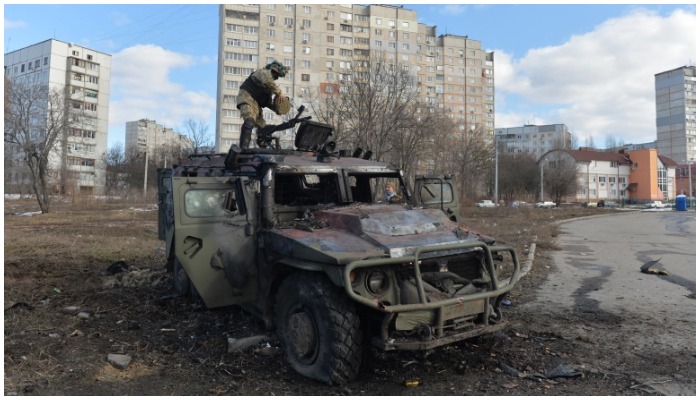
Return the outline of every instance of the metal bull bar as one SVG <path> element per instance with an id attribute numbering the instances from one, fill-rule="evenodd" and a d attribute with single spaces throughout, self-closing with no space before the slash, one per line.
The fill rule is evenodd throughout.
<path id="1" fill-rule="evenodd" d="M 357 302 L 387 314 L 382 332 L 385 348 L 426 349 L 492 331 L 499 330 L 489 326 L 489 303 L 487 299 L 497 297 L 506 293 L 513 289 L 520 277 L 520 266 L 514 249 L 509 246 L 489 246 L 482 242 L 470 242 L 418 247 L 413 255 L 394 258 L 386 258 L 354 261 L 344 267 L 344 288 L 349 297 Z M 485 256 L 487 271 L 490 277 L 490 290 L 432 302 L 428 302 L 422 279 L 420 267 L 422 253 L 450 250 L 471 249 L 481 248 Z M 476 300 L 484 300 L 483 326 L 468 332 L 464 332 L 454 335 L 449 339 L 445 338 L 436 340 L 431 343 L 407 343 L 403 346 L 395 345 L 387 346 L 388 336 L 388 326 L 392 315 L 397 313 L 422 310 L 437 310 L 437 336 L 442 337 L 444 323 L 442 309 L 452 305 L 470 302 Z M 412 263 L 420 303 L 389 305 L 381 303 L 374 299 L 364 297 L 354 292 L 352 288 L 351 274 L 353 270 L 357 269 L 399 264 Z M 492 253 L 509 252 L 513 261 L 514 269 L 511 278 L 498 282 Z"/>

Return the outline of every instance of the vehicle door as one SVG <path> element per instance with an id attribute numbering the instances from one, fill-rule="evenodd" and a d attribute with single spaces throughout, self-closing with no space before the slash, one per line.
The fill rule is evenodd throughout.
<path id="1" fill-rule="evenodd" d="M 228 177 L 173 177 L 173 193 L 177 198 L 175 210 L 175 255 L 205 303 L 209 308 L 250 302 L 255 299 L 257 292 L 256 278 L 257 274 L 255 251 L 256 245 L 254 224 L 257 219 L 254 214 L 255 208 L 250 206 L 255 196 L 245 189 L 244 178 Z"/>
<path id="2" fill-rule="evenodd" d="M 453 175 L 420 175 L 415 177 L 415 205 L 421 207 L 442 209 L 452 221 L 458 221 L 459 217 L 459 195 Z"/>

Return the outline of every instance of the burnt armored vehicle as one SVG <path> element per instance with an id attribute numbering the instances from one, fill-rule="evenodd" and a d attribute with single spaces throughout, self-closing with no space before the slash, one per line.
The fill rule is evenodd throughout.
<path id="1" fill-rule="evenodd" d="M 175 290 L 182 295 L 197 295 L 210 308 L 238 304 L 264 320 L 267 328 L 274 329 L 292 367 L 302 375 L 331 384 L 342 384 L 357 377 L 364 343 L 386 350 L 425 350 L 502 329 L 500 303 L 519 280 L 519 263 L 513 249 L 458 224 L 459 206 L 455 186 L 451 176 L 419 176 L 414 179 L 415 196 L 409 193 L 402 171 L 381 162 L 369 160 L 359 148 L 352 155 L 334 150 L 331 127 L 311 121 L 301 121 L 295 139 L 296 150 L 284 150 L 275 146 L 240 150 L 234 145 L 229 153 L 194 156 L 175 168 L 159 170 L 159 237 L 166 243 L 167 267 L 173 274 Z M 387 181 L 395 184 L 403 192 L 403 204 L 388 204 L 380 195 Z"/>

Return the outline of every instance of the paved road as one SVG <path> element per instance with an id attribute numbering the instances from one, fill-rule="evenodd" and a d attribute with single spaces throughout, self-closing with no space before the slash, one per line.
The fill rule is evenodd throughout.
<path id="1" fill-rule="evenodd" d="M 623 342 L 628 341 L 628 353 L 658 352 L 673 363 L 670 354 L 688 354 L 694 363 L 696 340 L 696 212 L 660 212 L 634 212 L 584 219 L 563 223 L 557 241 L 562 250 L 553 252 L 551 261 L 555 270 L 538 292 L 536 301 L 527 307 L 546 309 L 556 318 L 572 312 L 579 316 L 587 315 L 599 322 L 608 321 L 611 331 L 598 333 Z M 655 376 L 645 376 L 644 371 L 639 371 L 640 380 L 662 393 L 673 395 L 695 395 L 695 379 L 684 383 L 669 370 L 669 379 L 660 379 L 657 371 Z M 654 267 L 669 271 L 669 276 L 642 274 L 640 268 L 645 262 L 661 259 Z"/>

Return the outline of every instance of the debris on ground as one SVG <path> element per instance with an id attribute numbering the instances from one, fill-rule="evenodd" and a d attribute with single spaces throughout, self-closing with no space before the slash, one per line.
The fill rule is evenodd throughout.
<path id="1" fill-rule="evenodd" d="M 652 268 L 652 265 L 653 266 L 661 260 L 659 259 L 651 261 L 649 261 L 642 265 L 640 269 L 642 273 L 651 274 L 664 275 L 668 275 L 670 274 L 666 271 L 662 269 L 658 268 Z"/>

